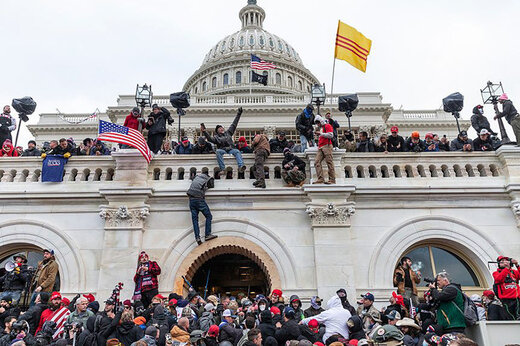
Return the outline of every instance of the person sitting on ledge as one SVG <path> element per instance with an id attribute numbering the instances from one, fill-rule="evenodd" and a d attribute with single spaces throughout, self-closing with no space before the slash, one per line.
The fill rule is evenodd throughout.
<path id="1" fill-rule="evenodd" d="M 207 140 L 217 146 L 216 153 L 218 163 L 220 171 L 220 175 L 225 175 L 225 166 L 223 157 L 225 153 L 235 156 L 239 168 L 239 172 L 243 173 L 246 168 L 244 165 L 241 153 L 235 146 L 233 142 L 233 136 L 243 111 L 242 107 L 240 107 L 234 120 L 226 131 L 222 125 L 217 125 L 213 137 L 209 135 L 204 124 L 201 124 L 201 131 Z"/>
<path id="2" fill-rule="evenodd" d="M 281 174 L 282 178 L 288 185 L 288 187 L 301 186 L 305 182 L 306 176 L 305 170 L 306 164 L 304 161 L 297 156 L 293 154 L 289 148 L 285 148 L 283 152 L 284 156 L 284 160 L 282 162 L 282 170 Z"/>
<path id="3" fill-rule="evenodd" d="M 240 152 L 245 154 L 249 153 L 253 153 L 253 149 L 248 145 L 245 137 L 244 136 L 240 136 L 238 141 L 236 145 L 238 149 Z"/>

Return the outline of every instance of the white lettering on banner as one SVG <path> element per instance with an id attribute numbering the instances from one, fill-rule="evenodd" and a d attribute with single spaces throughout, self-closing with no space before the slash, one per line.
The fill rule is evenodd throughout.
<path id="1" fill-rule="evenodd" d="M 47 165 L 48 166 L 59 166 L 61 165 L 61 161 L 59 160 L 48 160 Z"/>

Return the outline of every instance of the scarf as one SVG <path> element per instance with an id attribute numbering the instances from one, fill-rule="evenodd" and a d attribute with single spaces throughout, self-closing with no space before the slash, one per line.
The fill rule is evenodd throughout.
<path id="1" fill-rule="evenodd" d="M 313 296 L 311 299 L 311 305 L 313 309 L 318 310 L 321 308 L 321 305 L 317 304 L 316 300 L 317 300 L 318 297 L 317 296 Z"/>

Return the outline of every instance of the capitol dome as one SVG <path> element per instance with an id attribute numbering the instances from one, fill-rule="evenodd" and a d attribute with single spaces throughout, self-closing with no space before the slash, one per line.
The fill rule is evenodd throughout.
<path id="1" fill-rule="evenodd" d="M 303 64 L 300 57 L 293 47 L 280 37 L 263 29 L 263 22 L 265 18 L 265 11 L 256 4 L 256 0 L 248 0 L 248 4 L 240 10 L 239 15 L 242 25 L 242 29 L 220 40 L 206 55 L 200 68 L 185 83 L 184 90 L 195 95 L 216 95 L 242 93 L 263 93 L 298 94 L 310 92 L 311 86 L 320 82 Z M 256 83 L 250 83 L 250 60 L 251 54 L 276 65 L 276 69 L 265 71 L 254 70 L 257 74 L 268 74 L 268 82 L 267 86 Z"/>

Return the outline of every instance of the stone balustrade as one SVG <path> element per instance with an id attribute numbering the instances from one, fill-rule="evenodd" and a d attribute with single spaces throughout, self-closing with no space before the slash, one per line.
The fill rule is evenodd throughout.
<path id="1" fill-rule="evenodd" d="M 508 167 L 511 163 L 510 159 L 506 161 L 501 158 L 500 152 L 520 153 L 520 149 L 515 147 L 504 147 L 497 152 L 481 153 L 473 152 L 469 153 L 453 152 L 419 153 L 346 153 L 340 150 L 334 153 L 334 163 L 338 182 L 346 184 L 370 184 L 370 181 L 394 181 L 393 185 L 401 181 L 428 181 L 435 180 L 452 181 L 455 185 L 460 183 L 461 179 L 497 179 L 503 183 L 509 179 Z M 163 181 L 174 181 L 190 180 L 197 174 L 205 171 L 223 182 L 243 182 L 249 185 L 253 178 L 254 154 L 244 154 L 243 158 L 247 169 L 244 173 L 239 173 L 234 157 L 230 156 L 225 157 L 226 175 L 221 177 L 217 174 L 218 166 L 214 155 L 185 155 L 159 156 L 154 158 L 143 175 L 147 177 L 148 184 Z M 72 156 L 65 167 L 64 183 L 99 182 L 112 181 L 117 173 L 116 163 L 117 158 L 113 156 L 94 157 Z M 42 158 L 20 157 L 18 158 L 0 158 L 0 183 L 40 182 Z M 265 163 L 266 178 L 270 181 L 269 186 L 282 187 L 283 183 L 281 178 L 283 154 L 272 154 Z M 314 162 L 315 152 L 309 151 L 299 156 L 307 162 L 308 183 L 315 178 Z"/>

